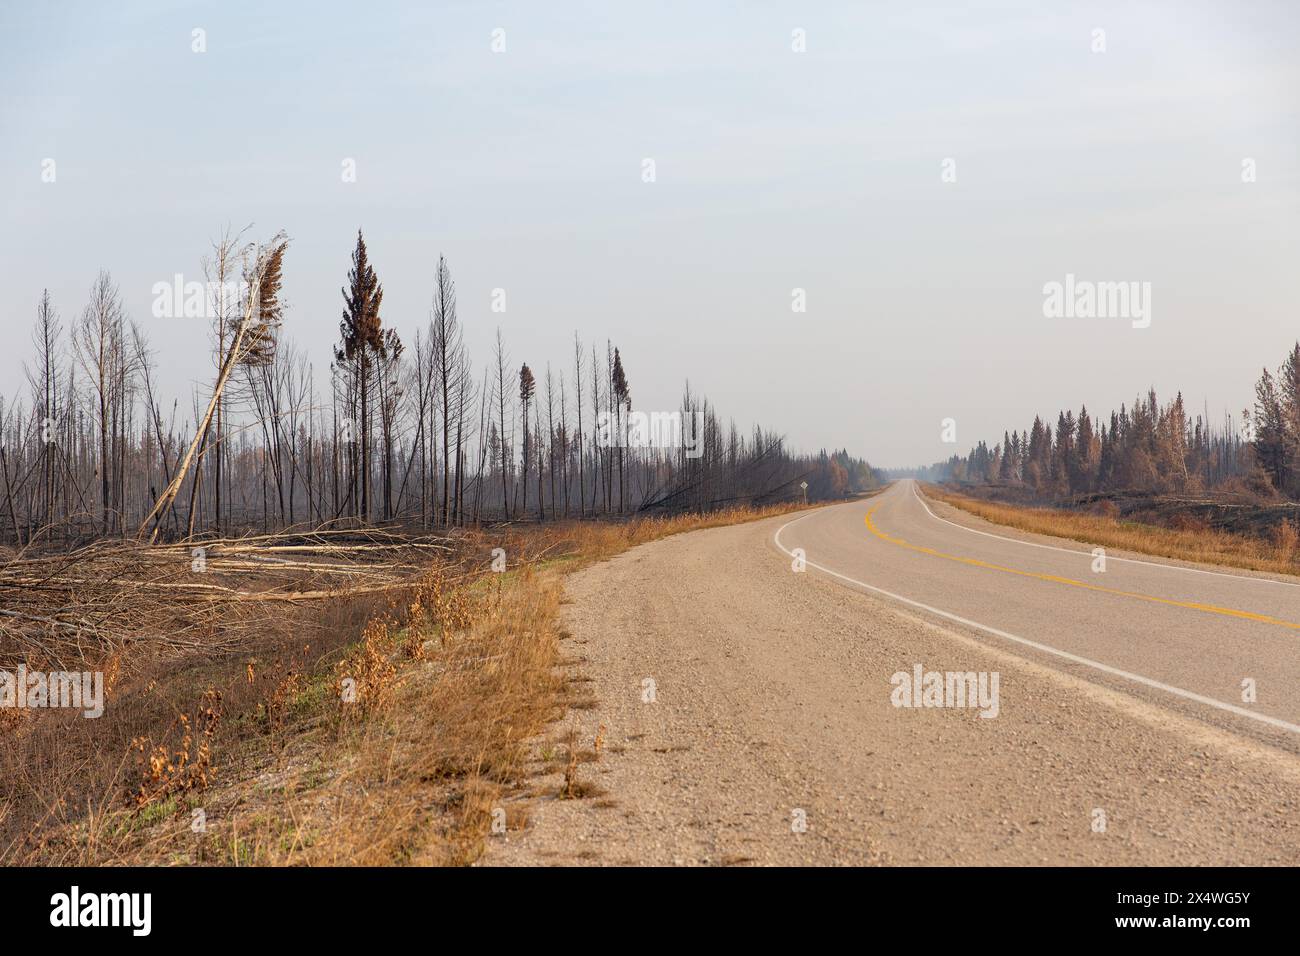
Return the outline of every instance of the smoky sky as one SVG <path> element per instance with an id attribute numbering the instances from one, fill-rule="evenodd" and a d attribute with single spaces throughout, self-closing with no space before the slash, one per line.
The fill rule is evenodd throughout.
<path id="1" fill-rule="evenodd" d="M 1039 4 L 594 3 L 12 4 L 0 10 L 0 156 L 6 227 L 0 238 L 0 394 L 19 395 L 37 299 L 47 287 L 67 327 L 82 309 L 97 270 L 109 269 L 156 352 L 167 407 L 212 375 L 204 321 L 152 315 L 155 282 L 201 278 L 200 259 L 225 225 L 293 237 L 285 265 L 286 331 L 324 374 L 337 333 L 343 284 L 358 227 L 385 289 L 384 317 L 408 342 L 427 321 L 438 255 L 449 259 L 471 356 L 482 369 L 500 327 L 514 363 L 571 375 L 573 336 L 620 347 L 637 408 L 674 409 L 687 380 L 745 429 L 757 422 L 785 434 L 795 448 L 845 447 L 884 467 L 932 462 L 1067 406 L 1103 413 L 1151 387 L 1217 419 L 1248 405 L 1261 365 L 1276 366 L 1300 333 L 1295 304 L 1300 214 L 1300 9 L 1289 3 Z M 1045 316 L 1044 286 L 1070 275 L 1081 281 L 1149 283 L 1150 325 L 1139 329 L 1123 317 Z M 957 445 L 941 443 L 942 419 L 956 419 Z M 505 290 L 505 312 L 492 311 L 493 289 Z"/>

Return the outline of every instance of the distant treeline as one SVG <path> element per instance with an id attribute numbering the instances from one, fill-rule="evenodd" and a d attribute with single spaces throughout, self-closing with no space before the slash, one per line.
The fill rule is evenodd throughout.
<path id="1" fill-rule="evenodd" d="M 1181 393 L 1162 406 L 1153 391 L 1098 421 L 1083 408 L 1076 414 L 1069 410 L 1058 413 L 1054 427 L 1037 416 L 1029 429 L 1007 433 L 991 447 L 983 440 L 967 453 L 910 473 L 928 480 L 1019 487 L 1044 500 L 1058 500 L 1086 493 L 1128 491 L 1167 493 L 1196 493 L 1218 489 L 1263 497 L 1300 497 L 1300 347 L 1298 343 L 1275 375 L 1265 369 L 1257 385 L 1254 409 L 1243 410 L 1239 424 L 1227 415 L 1221 423 L 1211 424 L 1204 415 L 1188 416 Z"/>
<path id="2" fill-rule="evenodd" d="M 126 316 L 119 289 L 105 271 L 93 282 L 88 302 L 66 331 L 48 292 L 39 297 L 33 334 L 35 360 L 26 366 L 28 393 L 0 397 L 0 539 L 22 544 L 141 534 L 169 538 L 338 522 L 406 522 L 426 527 L 470 524 L 483 521 L 619 515 L 658 510 L 708 510 L 734 504 L 800 500 L 806 480 L 808 501 L 841 497 L 879 485 L 880 475 L 845 451 L 802 457 L 787 452 L 782 437 L 757 427 L 747 434 L 722 421 L 712 403 L 687 387 L 678 408 L 659 415 L 682 425 L 667 443 L 639 432 L 644 419 L 634 411 L 625 356 L 611 343 L 588 349 L 575 335 L 566 367 L 514 365 L 498 330 L 494 354 L 476 366 L 464 344 L 450 267 L 440 258 L 430 278 L 432 303 L 427 323 L 404 341 L 383 312 L 383 287 L 359 232 L 343 290 L 339 338 L 324 382 L 289 337 L 279 290 L 289 242 L 282 234 L 259 246 L 226 232 L 203 261 L 205 301 L 164 300 L 195 319 L 195 343 L 212 351 L 212 379 L 183 400 L 164 401 L 156 390 L 157 360 L 140 325 Z"/>

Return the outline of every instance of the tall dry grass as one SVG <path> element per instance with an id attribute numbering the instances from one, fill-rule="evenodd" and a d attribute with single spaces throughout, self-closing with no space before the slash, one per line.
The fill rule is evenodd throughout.
<path id="1" fill-rule="evenodd" d="M 1087 513 L 1048 508 L 1018 506 L 967 497 L 928 484 L 924 489 L 926 496 L 986 520 L 1019 530 L 1155 556 L 1234 568 L 1293 575 L 1300 573 L 1297 546 L 1300 535 L 1287 520 L 1267 538 L 1253 537 L 1216 530 L 1192 520 L 1181 522 L 1181 527 L 1170 528 L 1122 519 L 1113 505 L 1106 513 Z"/>

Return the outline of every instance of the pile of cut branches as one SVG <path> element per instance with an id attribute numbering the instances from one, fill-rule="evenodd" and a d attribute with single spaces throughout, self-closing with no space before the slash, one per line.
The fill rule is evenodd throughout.
<path id="1" fill-rule="evenodd" d="M 400 590 L 435 563 L 454 563 L 460 543 L 456 535 L 408 533 L 397 529 L 321 529 L 229 538 L 196 539 L 177 545 L 105 540 L 61 554 L 22 553 L 0 564 L 0 668 L 39 659 L 54 666 L 112 655 L 133 643 L 146 643 L 154 651 L 233 648 L 268 616 L 296 615 L 298 606 L 321 600 Z"/>

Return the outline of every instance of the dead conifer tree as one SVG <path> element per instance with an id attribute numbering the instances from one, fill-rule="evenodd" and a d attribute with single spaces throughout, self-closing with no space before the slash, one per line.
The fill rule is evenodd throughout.
<path id="1" fill-rule="evenodd" d="M 282 278 L 282 261 L 289 239 L 279 232 L 265 248 L 255 252 L 249 272 L 250 284 L 244 312 L 219 371 L 207 409 L 192 441 L 170 482 L 140 525 L 138 533 L 142 537 L 153 521 L 149 541 L 155 541 L 162 520 L 173 505 L 185 476 L 193 463 L 204 434 L 212 421 L 218 403 L 235 367 L 242 361 L 272 348 L 281 313 L 279 295 Z"/>
<path id="2" fill-rule="evenodd" d="M 522 412 L 521 417 L 523 426 L 522 473 L 522 494 L 521 515 L 526 517 L 527 487 L 530 463 L 528 410 L 535 392 L 535 377 L 525 362 L 521 368 L 519 375 L 519 395 Z"/>
<path id="3" fill-rule="evenodd" d="M 380 313 L 383 290 L 370 263 L 362 232 L 358 230 L 357 242 L 352 258 L 352 268 L 348 274 L 349 285 L 342 290 L 345 306 L 340 325 L 341 342 L 335 349 L 335 361 L 349 368 L 355 383 L 358 402 L 354 422 L 360 438 L 355 468 L 360 495 L 359 511 L 362 521 L 370 521 L 370 380 L 376 359 L 386 349 Z"/>

